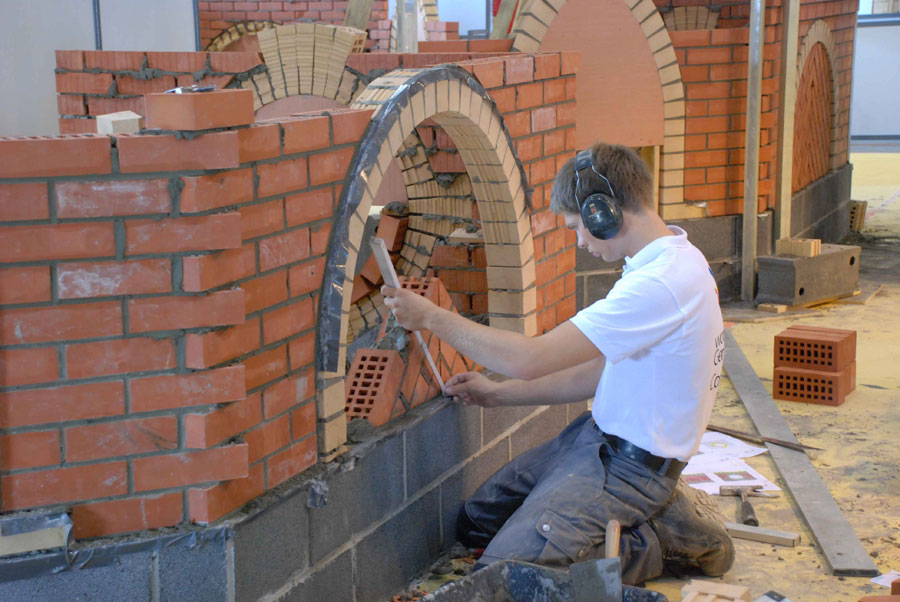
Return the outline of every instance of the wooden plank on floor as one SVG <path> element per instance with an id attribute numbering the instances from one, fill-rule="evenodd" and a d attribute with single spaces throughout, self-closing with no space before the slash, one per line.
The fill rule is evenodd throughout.
<path id="1" fill-rule="evenodd" d="M 768 450 L 824 556 L 825 562 L 832 574 L 840 576 L 875 576 L 879 574 L 874 562 L 864 548 L 818 473 L 805 453 L 768 443 Z M 794 443 L 798 442 L 792 430 L 749 363 L 730 331 L 726 330 L 725 370 L 761 436 L 781 439 Z"/>
<path id="2" fill-rule="evenodd" d="M 732 538 L 742 539 L 785 546 L 788 547 L 793 547 L 800 542 L 800 535 L 796 533 L 783 531 L 740 524 L 738 523 L 726 522 L 725 527 Z"/>

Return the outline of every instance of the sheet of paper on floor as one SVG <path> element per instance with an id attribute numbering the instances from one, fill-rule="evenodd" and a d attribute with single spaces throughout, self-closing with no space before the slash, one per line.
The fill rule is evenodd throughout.
<path id="1" fill-rule="evenodd" d="M 873 583 L 886 587 L 891 587 L 891 583 L 895 580 L 900 579 L 900 571 L 894 570 L 869 580 Z"/>
<path id="2" fill-rule="evenodd" d="M 721 458 L 743 458 L 755 456 L 769 451 L 764 447 L 754 447 L 734 437 L 721 433 L 709 431 L 704 433 L 697 454 L 712 455 Z"/>
<path id="3" fill-rule="evenodd" d="M 722 458 L 712 454 L 702 454 L 693 457 L 683 471 L 682 476 L 687 484 L 710 494 L 718 494 L 720 486 L 760 486 L 762 491 L 781 491 L 778 487 L 739 458 Z"/>

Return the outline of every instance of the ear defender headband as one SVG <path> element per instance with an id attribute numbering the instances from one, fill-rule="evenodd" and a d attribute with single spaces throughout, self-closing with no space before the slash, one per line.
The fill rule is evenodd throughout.
<path id="1" fill-rule="evenodd" d="M 580 208 L 581 218 L 585 227 L 593 237 L 603 240 L 612 239 L 620 230 L 623 220 L 622 210 L 619 202 L 608 179 L 594 167 L 591 148 L 578 153 L 575 160 L 576 185 L 574 194 L 576 203 Z M 580 172 L 589 168 L 606 183 L 609 193 L 601 192 L 594 192 L 587 196 L 583 201 L 579 201 Z"/>

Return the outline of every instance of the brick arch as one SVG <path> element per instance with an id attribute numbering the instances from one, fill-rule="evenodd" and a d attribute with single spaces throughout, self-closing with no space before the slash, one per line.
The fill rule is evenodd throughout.
<path id="1" fill-rule="evenodd" d="M 835 41 L 830 27 L 825 20 L 819 19 L 812 23 L 799 45 L 798 52 L 796 85 L 800 94 L 800 85 L 809 60 L 817 44 L 821 45 L 825 53 L 830 79 L 830 96 L 831 100 L 830 113 L 829 148 L 829 169 L 835 169 L 841 166 L 842 157 L 840 143 L 840 130 L 838 126 L 839 99 L 839 79 L 834 75 L 838 72 L 838 68 Z"/>
<path id="2" fill-rule="evenodd" d="M 222 32 L 211 41 L 205 51 L 223 51 L 232 44 L 246 36 L 256 34 L 262 30 L 274 27 L 275 23 L 271 21 L 249 21 L 235 24 Z"/>
<path id="3" fill-rule="evenodd" d="M 354 71 L 345 65 L 350 54 L 363 52 L 367 35 L 365 31 L 348 27 L 302 21 L 295 23 L 264 28 L 257 33 L 261 53 L 268 69 L 242 82 L 240 87 L 254 91 L 254 106 L 255 110 L 282 98 L 299 95 L 311 95 L 333 99 L 346 106 L 361 92 L 365 85 Z"/>
<path id="4" fill-rule="evenodd" d="M 353 104 L 354 108 L 373 108 L 375 113 L 348 171 L 352 175 L 345 183 L 337 211 L 325 269 L 323 293 L 319 309 L 317 376 L 322 391 L 333 385 L 332 379 L 343 378 L 353 273 L 348 273 L 347 266 L 354 266 L 360 248 L 367 215 L 387 167 L 404 147 L 405 142 L 416 126 L 426 119 L 431 119 L 446 130 L 455 143 L 471 178 L 484 233 L 488 270 L 488 287 L 517 301 L 522 308 L 533 307 L 535 265 L 529 213 L 526 204 L 526 177 L 513 151 L 509 134 L 495 105 L 483 88 L 469 73 L 455 66 L 444 66 L 420 70 L 397 70 L 373 81 Z M 491 314 L 491 325 L 532 335 L 537 331 L 536 311 L 518 314 Z M 509 280 L 521 279 L 520 285 L 511 285 Z"/>
<path id="5" fill-rule="evenodd" d="M 832 88 L 833 72 L 824 45 L 816 42 L 810 47 L 801 76 L 798 81 L 798 88 L 794 119 L 792 171 L 792 192 L 796 192 L 828 173 L 833 149 L 833 136 L 835 119 L 834 110 L 835 103 Z"/>
<path id="6" fill-rule="evenodd" d="M 679 64 L 667 29 L 653 0 L 623 0 L 641 29 L 654 58 L 663 97 L 664 130 L 660 161 L 660 213 L 666 218 L 700 217 L 706 214 L 704 208 L 684 204 L 684 144 L 685 122 L 685 95 Z M 540 45 L 566 1 L 550 2 L 543 0 L 526 0 L 513 32 L 512 51 L 537 52 Z"/>

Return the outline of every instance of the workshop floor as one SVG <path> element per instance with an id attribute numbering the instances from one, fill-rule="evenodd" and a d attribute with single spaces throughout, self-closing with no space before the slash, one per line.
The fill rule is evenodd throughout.
<path id="1" fill-rule="evenodd" d="M 774 335 L 794 323 L 857 330 L 857 388 L 840 407 L 775 401 L 801 443 L 826 449 L 810 458 L 881 573 L 900 569 L 900 444 L 900 264 L 900 153 L 860 153 L 850 155 L 854 166 L 852 199 L 869 201 L 864 231 L 844 242 L 862 245 L 860 280 L 864 289 L 880 283 L 883 288 L 866 304 L 829 304 L 817 313 L 753 323 L 737 323 L 732 330 L 745 355 L 766 386 L 771 390 Z M 786 491 L 780 498 L 753 500 L 761 526 L 801 533 L 801 545 L 792 549 L 736 539 L 737 554 L 734 567 L 721 581 L 749 586 L 752 600 L 772 589 L 796 602 L 854 602 L 864 595 L 885 595 L 890 591 L 869 582 L 869 578 L 835 577 L 826 572 L 821 554 L 814 549 L 810 534 Z M 712 422 L 740 430 L 756 432 L 732 385 L 723 378 Z M 671 576 L 647 584 L 677 602 L 683 581 Z M 768 454 L 749 459 L 749 464 L 778 484 L 779 475 Z M 737 506 L 734 498 L 718 498 L 720 508 L 729 520 L 736 520 Z"/>

